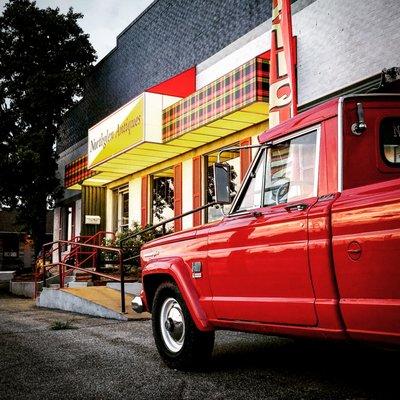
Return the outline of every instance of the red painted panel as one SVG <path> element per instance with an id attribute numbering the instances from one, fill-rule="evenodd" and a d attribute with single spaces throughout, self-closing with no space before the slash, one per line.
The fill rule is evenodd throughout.
<path id="1" fill-rule="evenodd" d="M 208 264 L 214 308 L 217 318 L 222 319 L 290 324 L 310 326 L 316 325 L 317 321 L 314 304 L 315 299 L 310 274 L 308 256 L 307 211 L 286 211 L 285 204 L 256 209 L 261 215 L 252 213 L 226 218 L 209 229 L 208 256 Z M 310 206 L 316 202 L 315 198 L 300 200 Z"/>
<path id="2" fill-rule="evenodd" d="M 265 60 L 270 60 L 270 50 L 267 51 L 263 53 L 258 56 L 257 57 L 257 58 L 261 58 Z"/>
<path id="3" fill-rule="evenodd" d="M 182 163 L 174 165 L 174 215 L 176 216 L 182 214 Z M 175 232 L 182 230 L 182 218 L 174 221 L 174 228 Z"/>
<path id="4" fill-rule="evenodd" d="M 147 290 L 147 278 L 152 274 L 168 274 L 175 280 L 190 311 L 193 319 L 199 329 L 206 330 L 210 320 L 215 317 L 211 302 L 212 297 L 210 292 L 208 271 L 206 267 L 207 261 L 207 230 L 203 231 L 201 235 L 197 235 L 197 228 L 180 232 L 176 234 L 167 235 L 147 243 L 142 247 L 141 258 L 141 265 L 143 269 L 143 280 L 145 291 Z M 203 262 L 202 279 L 193 279 L 189 267 L 194 261 Z M 148 257 L 147 254 L 151 254 L 153 248 L 157 249 L 162 255 L 162 259 L 157 259 L 157 257 Z M 176 258 L 179 254 L 179 260 Z"/>
<path id="5" fill-rule="evenodd" d="M 355 99 L 345 103 L 344 120 L 344 130 L 343 141 L 344 145 L 343 156 L 344 163 L 343 172 L 343 183 L 344 189 L 386 181 L 390 179 L 394 179 L 400 176 L 400 169 L 387 167 L 382 169 L 382 157 L 380 153 L 379 132 L 380 124 L 383 118 L 388 117 L 400 117 L 400 101 L 381 100 Z M 357 113 L 356 108 L 359 101 L 363 106 L 367 128 L 363 135 L 357 136 L 351 133 L 351 126 L 357 119 Z"/>
<path id="6" fill-rule="evenodd" d="M 202 181 L 201 170 L 201 156 L 196 156 L 198 157 L 193 158 L 193 208 L 200 207 L 202 205 L 201 196 L 201 186 Z M 200 211 L 193 214 L 193 226 L 201 225 L 202 221 L 202 215 Z"/>
<path id="7" fill-rule="evenodd" d="M 146 226 L 148 223 L 148 177 L 147 175 L 142 177 L 141 186 L 141 223 L 142 227 Z"/>
<path id="8" fill-rule="evenodd" d="M 240 180 L 242 181 L 251 163 L 252 156 L 251 149 L 245 149 L 240 151 Z M 251 138 L 247 138 L 240 141 L 240 146 L 246 146 L 251 145 Z"/>
<path id="9" fill-rule="evenodd" d="M 400 261 L 400 178 L 395 180 L 367 185 L 343 191 L 341 195 L 334 203 L 332 209 L 332 221 L 333 253 L 335 269 L 340 296 L 340 305 L 345 325 L 351 336 L 355 332 L 375 336 L 400 338 L 400 275 L 399 271 Z"/>
<path id="10" fill-rule="evenodd" d="M 337 115 L 338 105 L 338 99 L 334 99 L 327 102 L 307 110 L 284 122 L 276 126 L 261 133 L 258 138 L 260 143 L 265 143 L 287 134 L 294 132 L 308 126 L 310 126 Z"/>
<path id="11" fill-rule="evenodd" d="M 196 67 L 193 67 L 177 75 L 146 90 L 148 92 L 161 94 L 180 97 L 186 97 L 196 91 Z"/>
<path id="12" fill-rule="evenodd" d="M 337 118 L 331 118 L 321 123 L 321 136 L 319 168 L 319 172 L 318 195 L 320 196 L 337 192 L 338 185 L 337 178 L 338 169 L 337 164 Z"/>
<path id="13" fill-rule="evenodd" d="M 339 194 L 337 194 L 326 200 L 321 198 L 310 210 L 308 214 L 308 246 L 310 270 L 316 301 L 316 307 L 318 318 L 318 327 L 325 329 L 343 329 L 339 311 L 339 302 L 332 255 L 331 230 L 330 217 L 332 204 Z"/>

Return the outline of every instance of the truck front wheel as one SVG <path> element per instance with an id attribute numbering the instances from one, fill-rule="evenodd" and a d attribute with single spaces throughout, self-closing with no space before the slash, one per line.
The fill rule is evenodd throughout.
<path id="1" fill-rule="evenodd" d="M 197 367 L 204 364 L 210 357 L 214 346 L 214 332 L 202 332 L 198 330 L 193 321 L 178 288 L 174 283 L 167 282 L 160 285 L 157 290 L 154 298 L 152 310 L 152 320 L 153 334 L 157 348 L 163 360 L 169 367 L 179 369 L 185 369 Z"/>

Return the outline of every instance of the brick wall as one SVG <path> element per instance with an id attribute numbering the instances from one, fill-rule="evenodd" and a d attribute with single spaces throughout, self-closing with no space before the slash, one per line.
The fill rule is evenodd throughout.
<path id="1" fill-rule="evenodd" d="M 86 95 L 81 103 L 71 110 L 61 129 L 61 136 L 58 148 L 60 152 L 87 136 L 88 128 L 149 87 L 163 81 L 192 66 L 202 63 L 216 54 L 225 57 L 244 44 L 242 39 L 250 41 L 254 36 L 269 32 L 271 24 L 271 0 L 158 0 L 136 21 L 118 37 L 116 49 L 98 64 L 88 82 Z M 400 19 L 399 0 L 296 0 L 293 5 L 293 29 L 298 38 L 298 86 L 299 104 L 303 105 L 379 73 L 385 67 L 400 66 L 400 31 L 397 26 Z"/>

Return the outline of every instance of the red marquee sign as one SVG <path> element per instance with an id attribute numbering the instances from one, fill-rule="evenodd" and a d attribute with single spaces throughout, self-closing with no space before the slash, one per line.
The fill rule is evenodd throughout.
<path id="1" fill-rule="evenodd" d="M 270 66 L 270 109 L 269 113 L 270 127 L 277 125 L 293 116 L 297 113 L 297 98 L 296 75 L 296 46 L 295 39 L 292 34 L 291 9 L 290 0 L 273 0 L 272 5 L 271 53 Z"/>

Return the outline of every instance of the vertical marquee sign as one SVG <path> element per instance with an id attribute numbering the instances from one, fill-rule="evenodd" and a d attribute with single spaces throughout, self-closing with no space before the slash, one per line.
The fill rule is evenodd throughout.
<path id="1" fill-rule="evenodd" d="M 270 68 L 270 109 L 269 113 L 270 127 L 275 126 L 293 116 L 297 113 L 296 63 L 296 48 L 292 32 L 291 11 L 290 0 L 272 0 L 272 8 L 271 53 Z"/>

